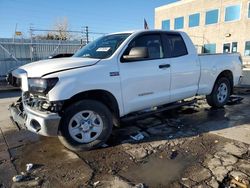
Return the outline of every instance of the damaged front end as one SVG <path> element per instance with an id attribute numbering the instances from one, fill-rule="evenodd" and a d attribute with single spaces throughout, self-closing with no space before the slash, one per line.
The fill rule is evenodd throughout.
<path id="1" fill-rule="evenodd" d="M 13 103 L 9 106 L 10 114 L 11 114 L 10 118 L 15 125 L 20 129 L 25 128 L 25 114 L 22 112 L 24 112 L 22 103 L 21 100 L 22 102 L 22 97 L 20 97 L 17 101 Z"/>
<path id="2" fill-rule="evenodd" d="M 10 106 L 11 120 L 20 128 L 25 128 L 31 131 L 41 135 L 48 136 L 57 136 L 59 126 L 61 118 L 58 113 L 57 113 L 59 109 L 61 109 L 62 104 L 61 102 L 51 103 L 42 98 L 40 98 L 37 96 L 32 95 L 27 92 L 25 92 L 19 100 L 11 105 Z"/>
<path id="3" fill-rule="evenodd" d="M 62 108 L 63 103 L 59 101 L 55 102 L 50 102 L 46 96 L 46 93 L 32 92 L 29 91 L 31 87 L 28 82 L 28 78 L 23 75 L 18 77 L 13 76 L 15 75 L 10 75 L 8 80 L 12 85 L 16 84 L 17 79 L 20 84 L 18 86 L 22 88 L 22 97 L 20 97 L 18 101 L 10 105 L 9 109 L 11 114 L 11 118 L 14 123 L 20 128 L 25 128 L 31 131 L 41 135 L 48 136 L 57 136 L 60 122 L 61 118 L 59 114 Z M 23 83 L 27 86 L 23 88 Z M 35 86 L 33 83 L 33 90 Z M 48 90 L 45 91 L 48 92 Z"/>

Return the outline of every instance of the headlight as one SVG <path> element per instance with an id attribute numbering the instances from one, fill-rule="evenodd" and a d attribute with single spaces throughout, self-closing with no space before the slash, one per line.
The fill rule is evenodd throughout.
<path id="1" fill-rule="evenodd" d="M 29 87 L 29 91 L 32 93 L 41 93 L 46 94 L 55 86 L 58 81 L 58 78 L 51 78 L 47 79 L 37 78 L 30 78 L 28 79 Z"/>

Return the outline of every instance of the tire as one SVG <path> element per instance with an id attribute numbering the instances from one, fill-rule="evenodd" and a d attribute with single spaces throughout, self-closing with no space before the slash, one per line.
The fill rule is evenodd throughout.
<path id="1" fill-rule="evenodd" d="M 109 137 L 112 131 L 112 114 L 106 106 L 100 102 L 93 100 L 82 100 L 72 105 L 66 109 L 60 125 L 59 132 L 59 139 L 62 144 L 67 148 L 74 151 L 85 151 L 93 149 L 99 147 L 105 143 Z"/>
<path id="2" fill-rule="evenodd" d="M 229 79 L 225 77 L 218 78 L 215 84 L 211 94 L 206 96 L 207 103 L 212 107 L 219 108 L 223 107 L 228 102 L 231 92 L 231 87 Z"/>

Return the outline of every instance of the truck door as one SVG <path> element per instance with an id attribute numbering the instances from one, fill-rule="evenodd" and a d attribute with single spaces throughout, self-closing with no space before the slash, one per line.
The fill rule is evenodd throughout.
<path id="1" fill-rule="evenodd" d="M 119 63 L 120 69 L 120 74 L 124 107 L 125 113 L 136 111 L 166 103 L 168 103 L 170 98 L 170 68 L 169 70 L 170 62 L 164 58 L 163 48 L 160 34 L 156 32 L 156 33 L 145 34 L 141 34 L 131 41 L 127 48 L 122 55 Z M 148 56 L 147 58 L 126 62 L 123 57 L 130 54 L 131 49 L 136 47 L 146 47 L 148 50 Z"/>
<path id="2" fill-rule="evenodd" d="M 200 66 L 197 54 L 189 54 L 188 50 L 181 34 L 177 33 L 166 33 L 163 38 L 163 42 L 165 51 L 167 57 L 171 59 L 171 86 L 170 90 L 171 94 L 170 101 L 172 102 L 191 97 L 196 95 L 198 89 L 198 85 L 200 73 Z"/>

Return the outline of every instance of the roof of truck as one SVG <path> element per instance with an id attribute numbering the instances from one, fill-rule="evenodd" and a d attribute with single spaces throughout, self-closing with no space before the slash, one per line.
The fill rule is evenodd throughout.
<path id="1" fill-rule="evenodd" d="M 152 32 L 161 31 L 175 33 L 180 33 L 180 31 L 171 31 L 170 29 L 170 31 L 159 29 L 151 29 L 147 30 L 143 29 L 145 30 L 136 30 L 124 31 L 120 32 L 110 33 L 110 35 L 117 34 L 121 34 L 130 33 L 128 34 L 140 33 L 145 32 L 143 33 L 148 32 Z"/>

